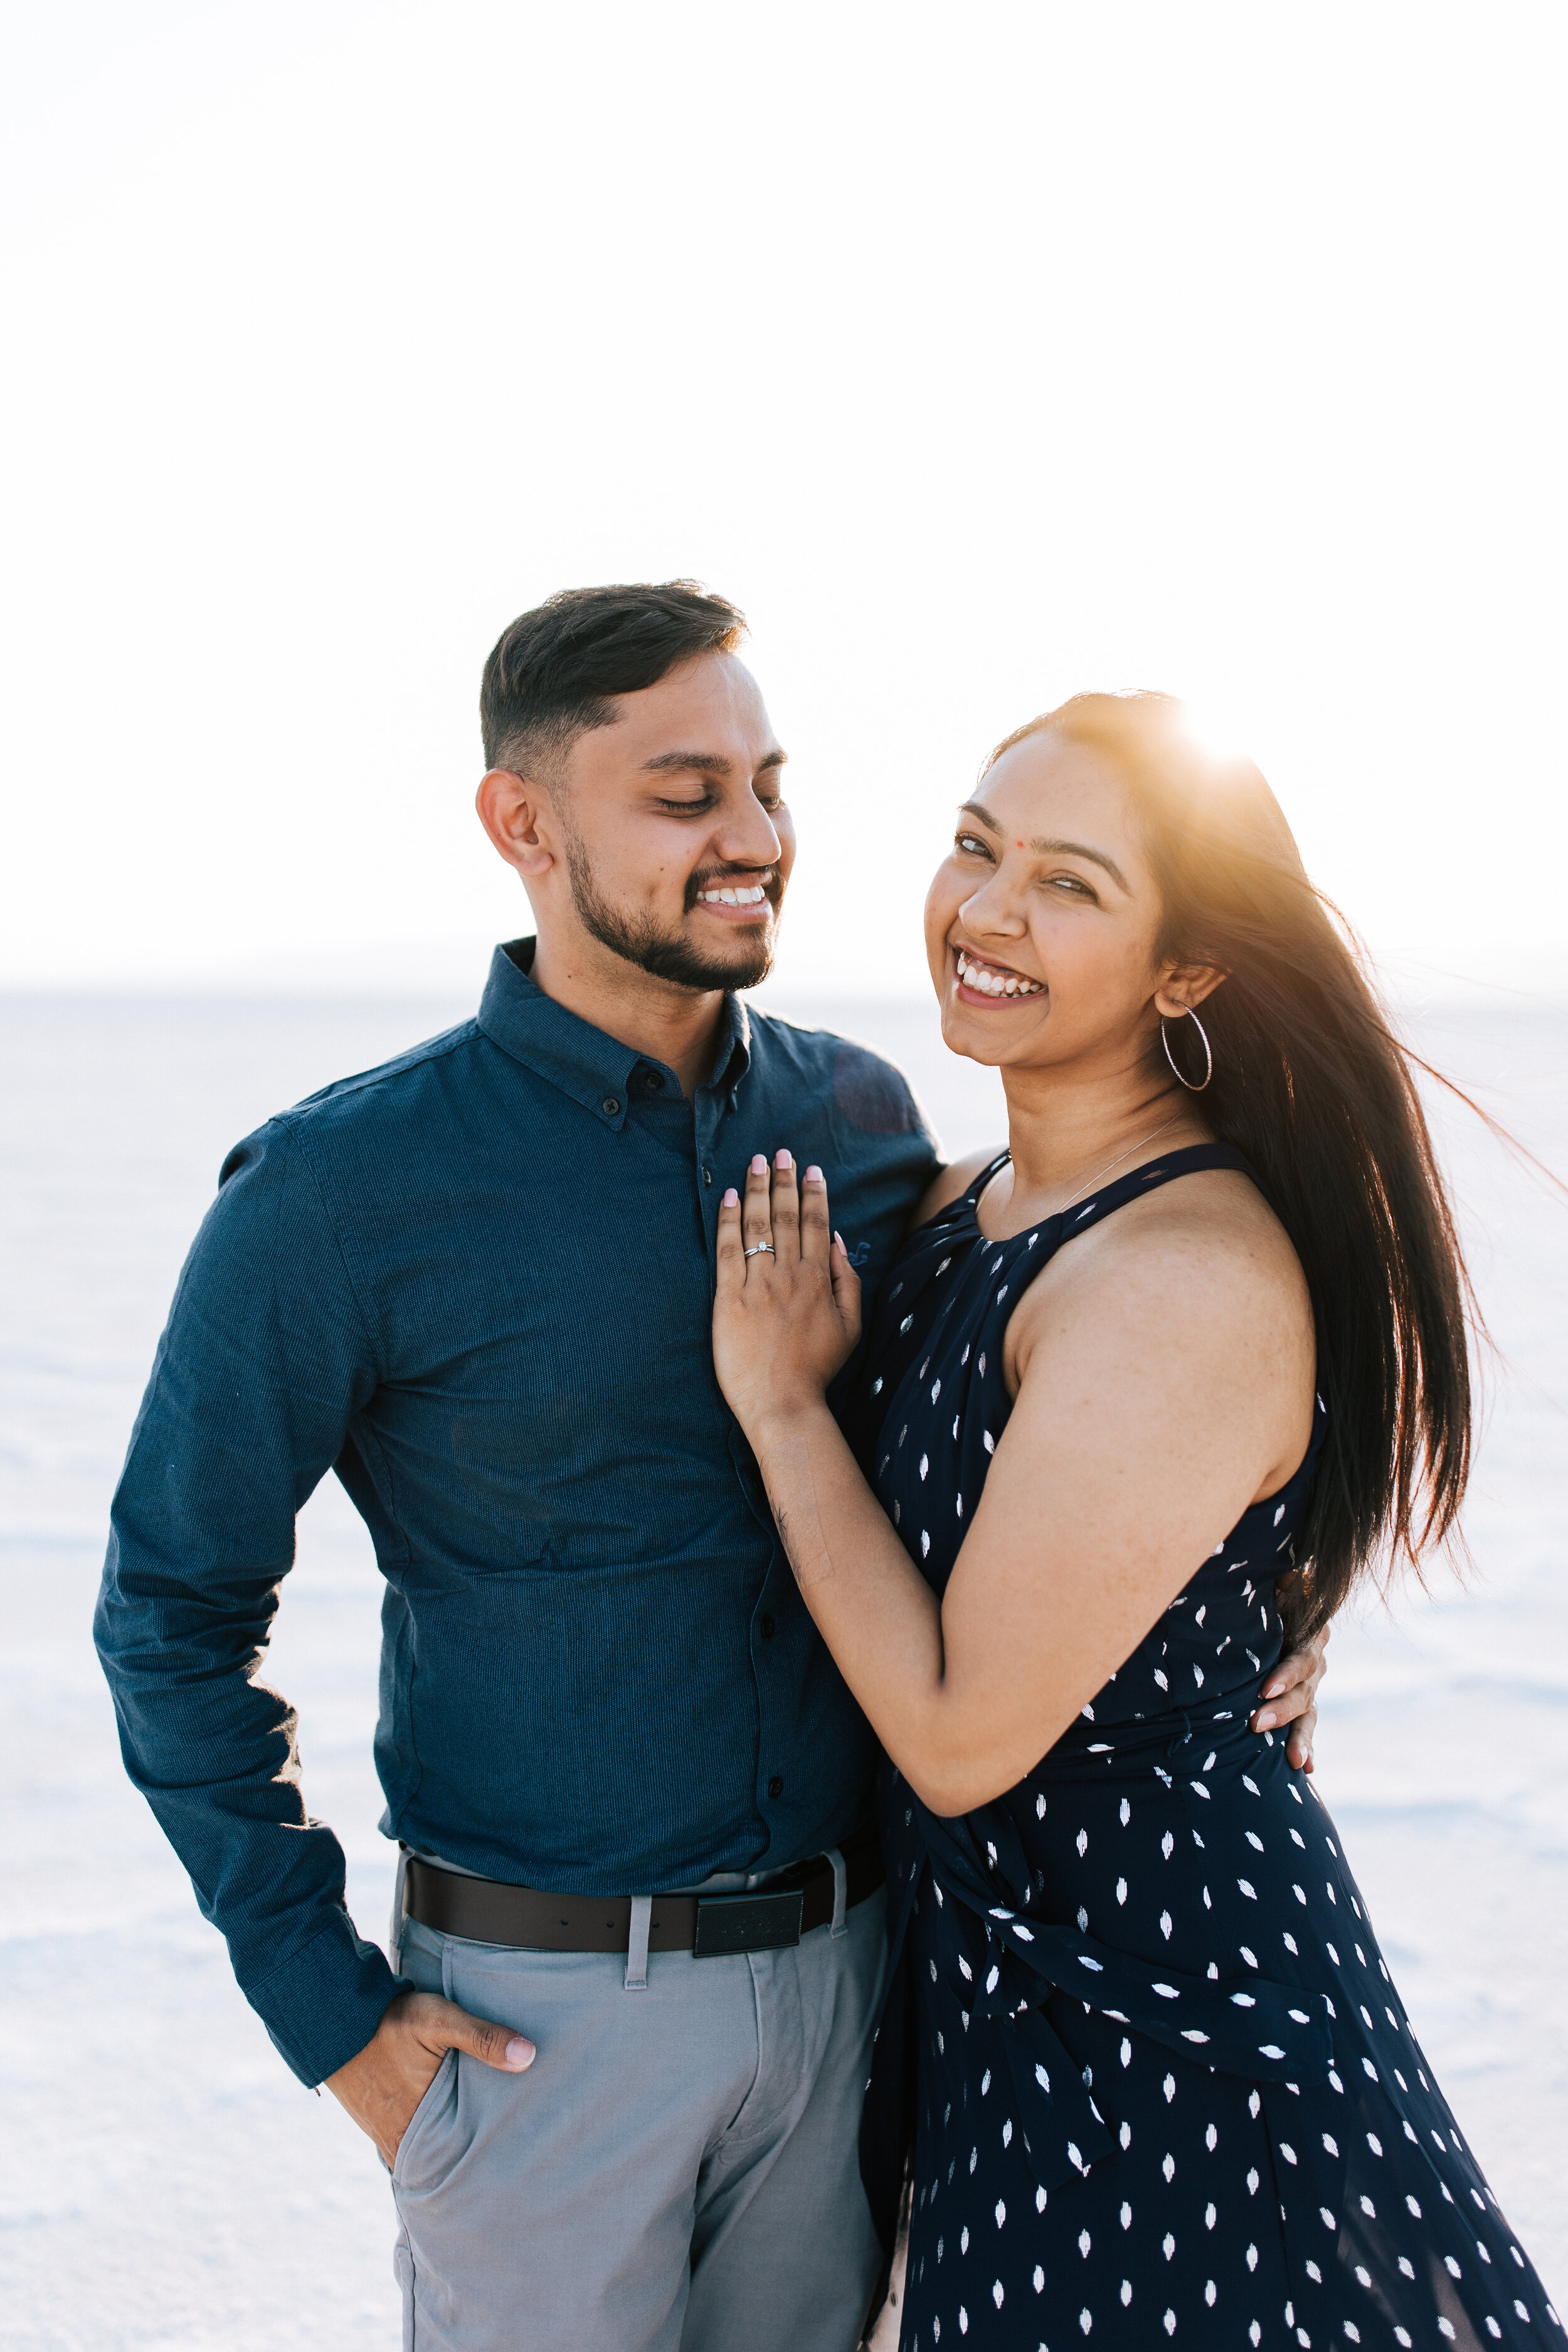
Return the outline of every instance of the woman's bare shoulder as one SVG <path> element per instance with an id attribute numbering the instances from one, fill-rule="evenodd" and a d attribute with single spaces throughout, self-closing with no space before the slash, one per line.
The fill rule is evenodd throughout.
<path id="1" fill-rule="evenodd" d="M 1104 1475 L 1131 1475 L 1128 1444 L 1144 1460 L 1149 1430 L 1196 1415 L 1211 1462 L 1260 1499 L 1282 1487 L 1303 1458 L 1311 1435 L 1316 1339 L 1308 1287 L 1288 1234 L 1248 1178 L 1237 1171 L 1193 1171 L 1125 1203 L 1058 1247 L 1025 1292 L 1007 1325 L 1003 1375 L 1022 1419 L 1041 1444 L 1076 1412 L 1081 1447 L 1092 1443 Z"/>
<path id="2" fill-rule="evenodd" d="M 1059 1293 L 1113 1288 L 1124 1305 L 1146 1314 L 1160 1297 L 1201 1312 L 1205 1325 L 1233 1339 L 1253 1324 L 1277 1331 L 1281 1311 L 1311 1330 L 1311 1312 L 1306 1281 L 1293 1245 L 1274 1212 L 1250 1178 L 1237 1170 L 1197 1171 L 1127 1204 L 1062 1250 L 1047 1270 L 1055 1284 L 1037 1284 L 1044 1307 L 1053 1286 Z"/>
<path id="3" fill-rule="evenodd" d="M 1002 1147 L 997 1145 L 960 1158 L 939 1171 L 922 1196 L 911 1220 L 911 1230 L 928 1221 L 963 1194 L 980 1173 L 998 1157 Z"/>

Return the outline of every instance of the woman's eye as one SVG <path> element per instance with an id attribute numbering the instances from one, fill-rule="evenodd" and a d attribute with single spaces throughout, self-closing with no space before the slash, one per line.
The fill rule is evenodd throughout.
<path id="1" fill-rule="evenodd" d="M 1097 900 L 1097 893 L 1079 877 L 1068 875 L 1061 875 L 1051 877 L 1050 887 L 1068 895 L 1079 895 L 1090 900 Z"/>
<path id="2" fill-rule="evenodd" d="M 955 836 L 955 847 L 967 853 L 984 855 L 990 855 L 987 846 L 978 836 L 965 833 L 961 833 Z"/>

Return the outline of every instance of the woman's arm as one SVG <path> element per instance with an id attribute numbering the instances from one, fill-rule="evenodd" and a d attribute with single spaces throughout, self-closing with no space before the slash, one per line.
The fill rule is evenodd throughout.
<path id="1" fill-rule="evenodd" d="M 1303 1447 L 1310 1409 L 1311 1324 L 1289 1245 L 1272 1250 L 1264 1222 L 1241 1223 L 1197 1181 L 1134 1204 L 1047 1269 L 1026 1294 L 1016 1403 L 941 1604 L 913 1566 L 822 1402 L 826 1382 L 858 1334 L 858 1285 L 840 1249 L 830 1245 L 826 1192 L 814 1171 L 797 1196 L 793 1170 L 753 1162 L 743 1208 L 729 1194 L 721 1216 L 714 1349 L 721 1383 L 756 1453 L 792 1568 L 842 1674 L 892 1759 L 933 1811 L 953 1816 L 998 1796 L 1033 1767 L 1125 1659 L 1283 1461 L 1287 1476 Z"/>
<path id="2" fill-rule="evenodd" d="M 1316 1723 L 1316 1695 L 1325 1670 L 1329 1628 L 1324 1628 L 1299 1649 L 1281 1658 L 1262 1685 L 1261 1702 L 1251 1717 L 1251 1728 L 1260 1733 L 1278 1727 L 1285 1738 L 1287 1758 L 1293 1769 L 1312 1772 Z M 954 1202 L 998 1155 L 995 1147 L 987 1147 L 939 1169 L 910 1220 L 912 1231 Z"/>

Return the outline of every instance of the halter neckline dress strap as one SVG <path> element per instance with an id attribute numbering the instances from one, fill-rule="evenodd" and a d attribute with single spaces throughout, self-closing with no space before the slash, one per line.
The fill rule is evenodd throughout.
<path id="1" fill-rule="evenodd" d="M 1005 1148 L 975 1178 L 953 1206 L 966 1212 L 985 1246 L 1006 1249 L 1016 1241 L 1043 1234 L 1050 1228 L 1052 1246 L 1110 1214 L 1133 1198 L 1183 1175 L 1215 1169 L 1235 1170 L 1257 1182 L 1256 1171 L 1239 1150 L 1220 1140 L 1175 1149 L 1094 1190 L 1087 1201 L 1079 1200 L 1002 1239 L 993 1240 L 979 1231 L 978 1206 L 986 1190 L 1013 1155 Z"/>

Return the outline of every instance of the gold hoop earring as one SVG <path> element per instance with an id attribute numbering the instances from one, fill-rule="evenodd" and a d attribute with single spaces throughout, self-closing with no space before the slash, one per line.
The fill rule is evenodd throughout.
<path id="1" fill-rule="evenodd" d="M 1212 1080 L 1214 1070 L 1213 1053 L 1206 1034 L 1194 1009 L 1184 1007 L 1184 1013 L 1196 1030 L 1204 1046 L 1206 1066 L 1204 1080 L 1195 1084 L 1185 1077 L 1173 1055 L 1167 1034 L 1165 1018 L 1162 1015 L 1161 1024 L 1162 1043 L 1169 1066 L 1180 1084 L 1189 1091 L 1204 1091 Z"/>

